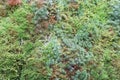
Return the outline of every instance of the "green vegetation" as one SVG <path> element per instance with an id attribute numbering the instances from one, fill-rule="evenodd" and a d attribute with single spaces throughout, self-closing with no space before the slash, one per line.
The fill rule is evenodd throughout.
<path id="1" fill-rule="evenodd" d="M 33 1 L 29 2 L 29 0 L 23 0 L 21 5 L 11 7 L 6 4 L 0 3 L 0 76 L 0 80 L 119 80 L 120 78 L 120 8 L 120 0 L 46 0 L 48 1 L 40 0 L 39 2 Z"/>

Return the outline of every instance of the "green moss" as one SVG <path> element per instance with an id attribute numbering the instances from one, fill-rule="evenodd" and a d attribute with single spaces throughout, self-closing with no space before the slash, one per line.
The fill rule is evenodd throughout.
<path id="1" fill-rule="evenodd" d="M 109 24 L 107 23 L 109 19 L 112 20 L 112 18 L 119 15 L 111 16 L 110 15 L 114 15 L 115 13 L 110 6 L 109 3 L 111 4 L 111 0 L 108 1 L 104 0 L 81 0 L 83 1 L 76 0 L 75 4 L 78 5 L 77 8 L 73 7 L 68 0 L 67 1 L 63 0 L 58 0 L 51 2 L 45 3 L 44 8 L 46 9 L 38 8 L 37 9 L 37 5 L 34 7 L 24 1 L 22 5 L 12 8 L 8 11 L 8 15 L 0 18 L 0 75 L 0 80 L 46 80 L 55 79 L 70 80 L 68 79 L 77 80 L 91 80 L 89 79 L 98 80 L 120 80 L 119 74 L 119 70 L 120 66 L 119 62 L 120 54 L 119 56 L 120 50 L 120 41 L 118 33 L 119 33 L 119 25 Z M 49 24 L 48 28 L 44 28 L 40 27 L 42 22 L 38 21 L 40 25 L 36 25 L 34 22 L 39 19 L 44 21 L 48 20 Z M 50 19 L 49 21 L 51 15 L 56 17 L 51 19 L 57 21 L 53 24 L 50 24 Z M 109 15 L 110 10 L 114 12 Z M 39 33 L 36 33 L 36 29 L 37 29 Z"/>

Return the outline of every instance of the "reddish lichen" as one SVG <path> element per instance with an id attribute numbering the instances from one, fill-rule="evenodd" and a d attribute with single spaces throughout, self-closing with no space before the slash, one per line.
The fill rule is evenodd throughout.
<path id="1" fill-rule="evenodd" d="M 20 0 L 8 0 L 8 5 L 13 6 L 19 5 L 23 2 Z"/>

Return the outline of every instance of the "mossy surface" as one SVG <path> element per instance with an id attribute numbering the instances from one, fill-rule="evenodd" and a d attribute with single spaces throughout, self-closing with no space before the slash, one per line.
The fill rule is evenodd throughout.
<path id="1" fill-rule="evenodd" d="M 47 0 L 47 2 L 41 0 L 37 2 L 35 1 L 23 0 L 22 5 L 11 7 L 4 3 L 0 4 L 0 80 L 119 80 L 120 78 L 120 62 L 119 64 L 120 58 L 120 18 L 120 9 L 119 11 L 120 4 L 120 0 L 61 0 Z"/>

